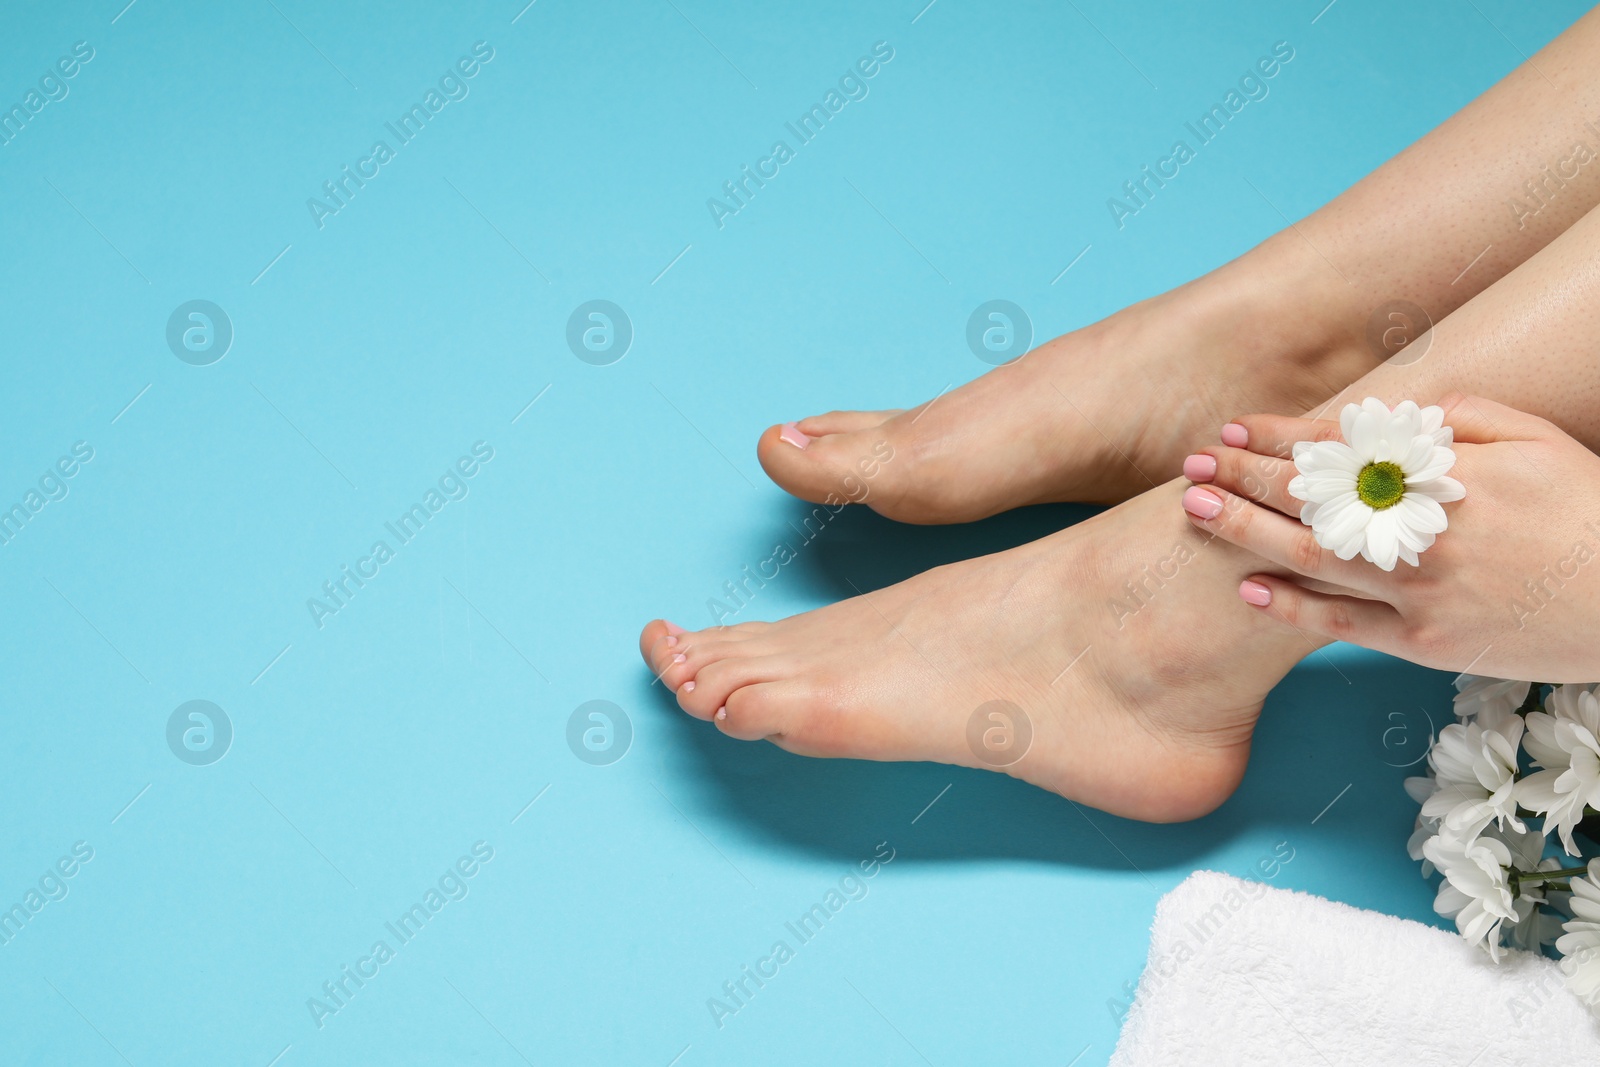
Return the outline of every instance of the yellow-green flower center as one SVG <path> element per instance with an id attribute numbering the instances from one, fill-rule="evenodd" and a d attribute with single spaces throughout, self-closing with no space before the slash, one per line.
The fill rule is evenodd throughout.
<path id="1" fill-rule="evenodd" d="M 1357 493 L 1360 499 L 1375 510 L 1384 510 L 1397 504 L 1404 495 L 1405 485 L 1404 474 L 1400 466 L 1391 461 L 1368 463 L 1358 474 Z"/>

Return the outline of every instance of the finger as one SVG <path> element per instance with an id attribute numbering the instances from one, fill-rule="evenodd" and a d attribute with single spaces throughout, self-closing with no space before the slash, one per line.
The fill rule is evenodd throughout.
<path id="1" fill-rule="evenodd" d="M 1240 496 L 1216 488 L 1192 487 L 1184 493 L 1183 506 L 1191 522 L 1200 528 L 1300 575 L 1356 590 L 1370 591 L 1379 572 L 1364 563 L 1342 560 L 1318 544 L 1311 529 L 1299 521 L 1255 504 Z"/>
<path id="2" fill-rule="evenodd" d="M 1300 631 L 1380 651 L 1395 652 L 1404 630 L 1401 616 L 1391 605 L 1377 601 L 1313 592 L 1293 582 L 1269 575 L 1256 574 L 1241 582 L 1239 596 L 1258 611 Z"/>
<path id="3" fill-rule="evenodd" d="M 1303 502 L 1290 495 L 1289 484 L 1298 472 L 1291 461 L 1271 456 L 1258 455 L 1243 449 L 1222 447 L 1206 449 L 1185 459 L 1183 473 L 1193 482 L 1214 485 L 1236 495 L 1244 497 L 1292 517 L 1298 517 Z"/>
<path id="4" fill-rule="evenodd" d="M 1223 427 L 1221 435 L 1223 444 L 1236 448 L 1243 448 L 1259 455 L 1287 458 L 1291 456 L 1293 445 L 1301 441 L 1339 440 L 1340 427 L 1337 421 L 1330 420 L 1298 418 L 1267 414 L 1255 414 L 1240 417 Z"/>
<path id="5" fill-rule="evenodd" d="M 1486 398 L 1470 396 L 1457 392 L 1442 398 L 1439 405 L 1444 411 L 1444 423 L 1452 428 L 1454 441 L 1460 443 L 1485 444 L 1501 441 L 1519 441 L 1543 439 L 1562 432 L 1547 420 Z"/>

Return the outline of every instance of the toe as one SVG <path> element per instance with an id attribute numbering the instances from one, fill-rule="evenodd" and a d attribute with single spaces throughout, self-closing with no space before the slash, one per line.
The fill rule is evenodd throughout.
<path id="1" fill-rule="evenodd" d="M 685 633 L 682 627 L 663 619 L 655 619 L 642 630 L 640 638 L 640 651 L 645 662 L 653 672 L 659 674 L 668 658 L 667 651 L 676 645 L 680 635 Z"/>
<path id="2" fill-rule="evenodd" d="M 878 424 L 863 430 L 833 433 L 811 437 L 792 425 L 770 427 L 758 442 L 758 458 L 768 475 L 785 490 L 805 500 L 821 504 L 861 503 L 881 487 L 874 482 L 895 452 L 886 424 Z"/>
<path id="3" fill-rule="evenodd" d="M 704 720 L 713 719 L 716 712 L 726 706 L 730 698 L 737 690 L 776 678 L 783 668 L 779 662 L 770 657 L 733 654 L 710 663 L 695 674 L 693 690 L 678 689 L 678 699 L 681 707 L 694 717 Z"/>
<path id="4" fill-rule="evenodd" d="M 679 634 L 676 644 L 669 648 L 663 648 L 658 657 L 660 678 L 670 691 L 679 692 L 684 685 L 696 679 L 699 671 L 734 652 L 751 639 L 747 637 L 720 634 L 714 631 Z"/>
<path id="5" fill-rule="evenodd" d="M 813 437 L 866 430 L 879 425 L 901 412 L 898 408 L 878 411 L 835 411 L 806 418 L 793 425 L 804 434 Z"/>
<path id="6" fill-rule="evenodd" d="M 724 733 L 739 740 L 758 740 L 783 733 L 780 709 L 782 683 L 765 682 L 734 689 L 713 715 L 712 722 Z"/>

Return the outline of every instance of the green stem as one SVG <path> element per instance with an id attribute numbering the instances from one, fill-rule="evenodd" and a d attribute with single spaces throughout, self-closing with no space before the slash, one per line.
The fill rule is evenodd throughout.
<path id="1" fill-rule="evenodd" d="M 1545 882 L 1556 879 L 1585 875 L 1588 870 L 1587 866 L 1570 868 L 1545 871 L 1539 871 L 1523 872 L 1515 869 L 1511 870 L 1510 879 L 1516 882 Z"/>

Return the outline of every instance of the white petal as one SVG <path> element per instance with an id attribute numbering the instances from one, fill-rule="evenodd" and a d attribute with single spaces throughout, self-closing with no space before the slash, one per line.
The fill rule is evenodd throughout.
<path id="1" fill-rule="evenodd" d="M 1440 503 L 1449 503 L 1463 499 L 1466 494 L 1465 487 L 1457 480 L 1446 476 L 1425 481 L 1420 481 L 1415 484 L 1408 483 L 1406 489 L 1407 493 L 1417 493 L 1431 498 Z"/>
<path id="2" fill-rule="evenodd" d="M 1383 444 L 1381 417 L 1363 409 L 1355 418 L 1350 431 L 1346 436 L 1350 447 L 1361 457 L 1369 462 L 1380 459 L 1378 454 Z"/>
<path id="3" fill-rule="evenodd" d="M 1352 403 L 1344 406 L 1341 410 L 1340 418 L 1341 436 L 1348 443 L 1352 437 L 1356 418 L 1360 415 L 1362 408 L 1359 404 Z"/>
<path id="4" fill-rule="evenodd" d="M 1456 454 L 1451 448 L 1432 446 L 1428 439 L 1418 437 L 1417 442 L 1429 442 L 1426 451 L 1416 463 L 1410 464 L 1402 463 L 1402 469 L 1408 483 L 1430 481 L 1441 477 L 1449 472 L 1458 460 Z"/>
<path id="5" fill-rule="evenodd" d="M 1366 528 L 1366 550 L 1369 559 L 1383 570 L 1392 571 L 1397 561 L 1400 544 L 1395 527 L 1395 520 L 1390 510 L 1376 512 Z"/>
<path id="6" fill-rule="evenodd" d="M 1426 495 L 1407 492 L 1394 507 L 1401 520 L 1408 529 L 1420 533 L 1437 534 L 1447 529 L 1448 519 L 1441 505 L 1434 499 Z"/>

